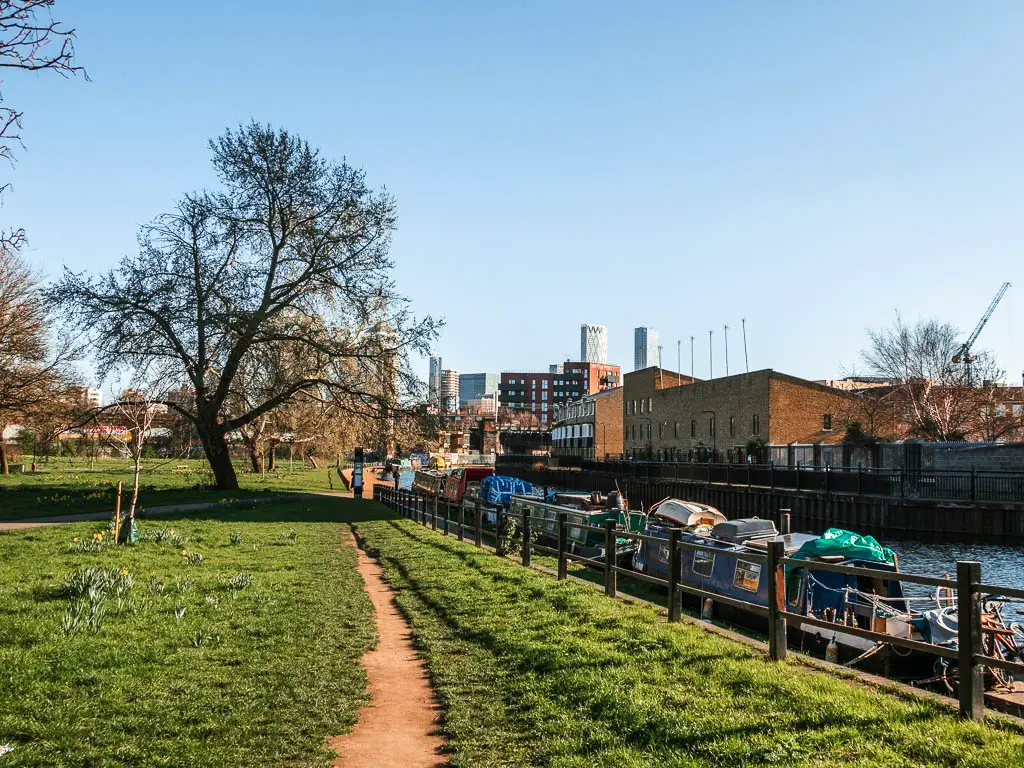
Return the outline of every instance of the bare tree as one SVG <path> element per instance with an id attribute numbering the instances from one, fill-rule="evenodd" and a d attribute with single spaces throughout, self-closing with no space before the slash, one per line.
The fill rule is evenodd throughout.
<path id="1" fill-rule="evenodd" d="M 75 30 L 66 28 L 51 15 L 55 0 L 0 0 L 0 68 L 33 71 L 54 71 L 64 76 L 72 76 L 85 70 L 74 63 L 74 44 Z M 20 144 L 23 113 L 5 104 L 0 90 L 0 158 L 13 162 L 13 145 Z M 25 231 L 18 229 L 0 231 L 0 253 L 20 250 L 25 242 Z M 10 185 L 0 182 L 0 195 Z"/>
<path id="2" fill-rule="evenodd" d="M 67 363 L 76 355 L 73 346 L 67 339 L 51 342 L 46 307 L 40 292 L 39 277 L 25 262 L 21 255 L 13 251 L 0 249 L 0 433 L 11 423 L 41 420 L 41 410 L 50 410 L 55 414 L 63 410 L 62 400 L 73 375 Z M 0 474 L 7 474 L 8 468 L 4 443 L 0 438 Z"/>
<path id="3" fill-rule="evenodd" d="M 125 429 L 121 433 L 111 432 L 106 439 L 118 454 L 132 463 L 133 474 L 130 503 L 127 512 L 122 515 L 123 522 L 127 523 L 127 537 L 130 539 L 138 502 L 140 480 L 144 447 L 146 439 L 151 435 L 156 420 L 166 407 L 152 400 L 143 392 L 137 389 L 126 389 L 118 398 L 116 402 L 102 411 L 102 415 L 105 420 L 112 420 Z"/>
<path id="4" fill-rule="evenodd" d="M 305 392 L 326 391 L 379 413 L 401 405 L 415 395 L 421 385 L 408 364 L 411 352 L 427 353 L 441 323 L 430 318 L 415 319 L 391 280 L 390 235 L 396 225 L 395 202 L 387 193 L 370 190 L 360 169 L 328 161 L 299 136 L 252 122 L 211 141 L 213 164 L 224 188 L 187 195 L 174 210 L 141 229 L 139 254 L 125 258 L 118 268 L 98 277 L 69 272 L 48 292 L 73 324 L 89 331 L 100 370 L 131 369 L 143 379 L 175 381 L 188 387 L 193 402 L 164 401 L 193 422 L 220 489 L 237 488 L 226 437 Z"/>
<path id="5" fill-rule="evenodd" d="M 875 374 L 891 379 L 897 385 L 894 394 L 890 396 L 904 414 L 910 433 L 915 436 L 940 441 L 965 439 L 978 428 L 978 420 L 985 405 L 987 383 L 1000 379 L 1003 374 L 991 353 L 984 351 L 974 353 L 969 364 L 952 362 L 960 349 L 959 331 L 953 325 L 932 320 L 922 321 L 908 327 L 898 315 L 892 328 L 869 332 L 871 347 L 862 353 L 864 360 Z M 987 382 L 982 387 L 974 386 L 973 381 Z"/>

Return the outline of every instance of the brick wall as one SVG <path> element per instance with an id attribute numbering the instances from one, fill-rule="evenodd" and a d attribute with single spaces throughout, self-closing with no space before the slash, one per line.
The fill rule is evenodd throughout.
<path id="1" fill-rule="evenodd" d="M 617 456 L 623 453 L 622 431 L 623 427 L 623 387 L 604 393 L 596 398 L 595 429 L 595 458 L 602 458 L 608 455 Z"/>
<path id="2" fill-rule="evenodd" d="M 852 396 L 835 389 L 774 372 L 771 378 L 769 442 L 778 445 L 793 443 L 841 443 L 845 430 L 843 415 L 849 409 Z M 825 416 L 831 416 L 831 429 L 826 429 Z"/>

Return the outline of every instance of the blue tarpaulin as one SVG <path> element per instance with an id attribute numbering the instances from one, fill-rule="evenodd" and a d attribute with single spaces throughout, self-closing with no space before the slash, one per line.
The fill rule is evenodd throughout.
<path id="1" fill-rule="evenodd" d="M 489 506 L 509 506 L 513 495 L 530 495 L 534 492 L 531 484 L 518 478 L 500 475 L 493 475 L 484 478 L 481 482 L 480 489 L 480 498 Z"/>

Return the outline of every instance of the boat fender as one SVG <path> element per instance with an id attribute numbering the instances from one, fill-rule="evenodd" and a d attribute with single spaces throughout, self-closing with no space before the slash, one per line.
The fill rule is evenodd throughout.
<path id="1" fill-rule="evenodd" d="M 712 598 L 705 598 L 702 604 L 701 618 L 706 621 L 711 621 L 713 614 L 713 608 L 714 604 Z"/>
<path id="2" fill-rule="evenodd" d="M 839 652 L 838 645 L 836 642 L 834 635 L 826 647 L 825 654 L 825 661 L 832 663 L 839 663 Z"/>

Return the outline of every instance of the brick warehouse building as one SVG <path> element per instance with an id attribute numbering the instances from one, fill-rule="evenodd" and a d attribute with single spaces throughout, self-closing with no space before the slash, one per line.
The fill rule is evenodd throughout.
<path id="1" fill-rule="evenodd" d="M 556 405 L 554 413 L 551 455 L 555 457 L 576 457 L 590 459 L 599 459 L 621 455 L 623 446 L 622 439 L 623 392 L 621 388 L 607 389 L 573 402 Z"/>
<path id="2" fill-rule="evenodd" d="M 842 414 L 848 410 L 852 394 L 768 369 L 703 381 L 653 367 L 624 375 L 623 392 L 623 446 L 625 456 L 670 460 L 707 460 L 711 455 L 734 461 L 745 461 L 747 443 L 757 440 L 766 444 L 783 445 L 793 443 L 839 443 L 843 437 Z"/>

